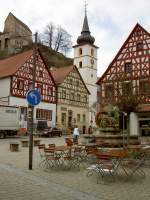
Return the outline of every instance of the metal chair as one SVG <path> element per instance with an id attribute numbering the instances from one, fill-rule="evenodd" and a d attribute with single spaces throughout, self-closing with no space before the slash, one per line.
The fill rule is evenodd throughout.
<path id="1" fill-rule="evenodd" d="M 38 147 L 40 158 L 41 159 L 39 163 L 39 167 L 45 166 L 46 162 L 45 151 L 44 153 L 45 145 L 46 144 L 41 144 L 39 145 L 38 146 Z"/>

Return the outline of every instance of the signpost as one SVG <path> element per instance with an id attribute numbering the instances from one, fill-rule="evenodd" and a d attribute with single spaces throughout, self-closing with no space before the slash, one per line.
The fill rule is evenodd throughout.
<path id="1" fill-rule="evenodd" d="M 29 104 L 28 107 L 28 124 L 29 140 L 29 170 L 32 170 L 33 152 L 33 132 L 34 116 L 34 106 L 38 104 L 39 102 L 40 104 L 41 98 L 40 94 L 36 89 L 35 91 L 36 74 L 36 56 L 37 40 L 37 33 L 35 33 L 35 45 L 33 51 L 33 72 L 32 77 L 33 75 L 32 82 L 32 90 L 30 90 L 27 94 L 27 100 Z"/>
<path id="2" fill-rule="evenodd" d="M 28 124 L 29 140 L 29 167 L 30 171 L 32 169 L 33 147 L 33 132 L 34 116 L 34 106 L 39 104 L 41 100 L 41 96 L 39 91 L 35 89 L 32 89 L 28 91 L 26 98 L 29 105 L 28 108 Z"/>
<path id="3" fill-rule="evenodd" d="M 39 91 L 35 89 L 30 89 L 32 90 L 28 91 L 27 96 L 28 97 L 26 97 L 29 104 L 33 106 L 38 105 L 39 104 L 41 100 L 41 96 Z"/>

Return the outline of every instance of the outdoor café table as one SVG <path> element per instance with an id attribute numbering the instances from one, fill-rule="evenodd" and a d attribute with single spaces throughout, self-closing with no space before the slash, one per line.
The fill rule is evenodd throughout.
<path id="1" fill-rule="evenodd" d="M 111 161 L 114 167 L 114 172 L 116 173 L 119 167 L 123 168 L 122 163 L 123 160 L 128 157 L 128 152 L 125 150 L 108 150 L 110 151 L 103 152 L 99 151 L 95 151 L 95 154 L 96 156 L 99 160 L 101 163 L 101 160 L 110 160 L 110 163 Z"/>
<path id="2" fill-rule="evenodd" d="M 10 151 L 13 152 L 18 152 L 19 150 L 19 143 L 17 142 L 10 142 Z"/>
<path id="3" fill-rule="evenodd" d="M 20 141 L 22 142 L 21 143 L 22 147 L 28 147 L 29 145 L 29 140 L 25 139 Z"/>
<path id="4" fill-rule="evenodd" d="M 40 145 L 40 141 L 42 141 L 38 139 L 34 139 L 33 142 L 34 142 L 34 146 L 36 146 Z"/>

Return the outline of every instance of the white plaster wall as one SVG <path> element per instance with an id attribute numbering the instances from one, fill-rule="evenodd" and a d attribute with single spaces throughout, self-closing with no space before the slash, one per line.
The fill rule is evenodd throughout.
<path id="1" fill-rule="evenodd" d="M 43 102 L 41 102 L 41 103 L 36 106 L 35 105 L 35 110 L 38 108 L 43 109 L 52 110 L 52 119 L 51 124 L 55 126 L 56 122 L 56 104 L 47 103 Z M 21 106 L 28 107 L 28 103 L 26 99 L 14 97 L 10 97 L 10 105 L 11 105 Z M 36 118 L 36 113 L 34 110 L 34 121 Z"/>
<path id="2" fill-rule="evenodd" d="M 138 117 L 136 113 L 132 112 L 130 115 L 130 128 L 129 126 L 130 130 L 130 135 L 139 135 L 139 128 Z"/>
<path id="3" fill-rule="evenodd" d="M 0 79 L 0 97 L 5 97 L 9 96 L 10 92 L 10 77 L 6 78 Z"/>

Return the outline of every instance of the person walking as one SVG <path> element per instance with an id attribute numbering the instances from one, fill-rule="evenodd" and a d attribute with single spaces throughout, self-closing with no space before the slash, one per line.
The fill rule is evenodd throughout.
<path id="1" fill-rule="evenodd" d="M 78 142 L 78 139 L 79 135 L 80 135 L 78 126 L 76 126 L 73 131 L 73 142 Z"/>

